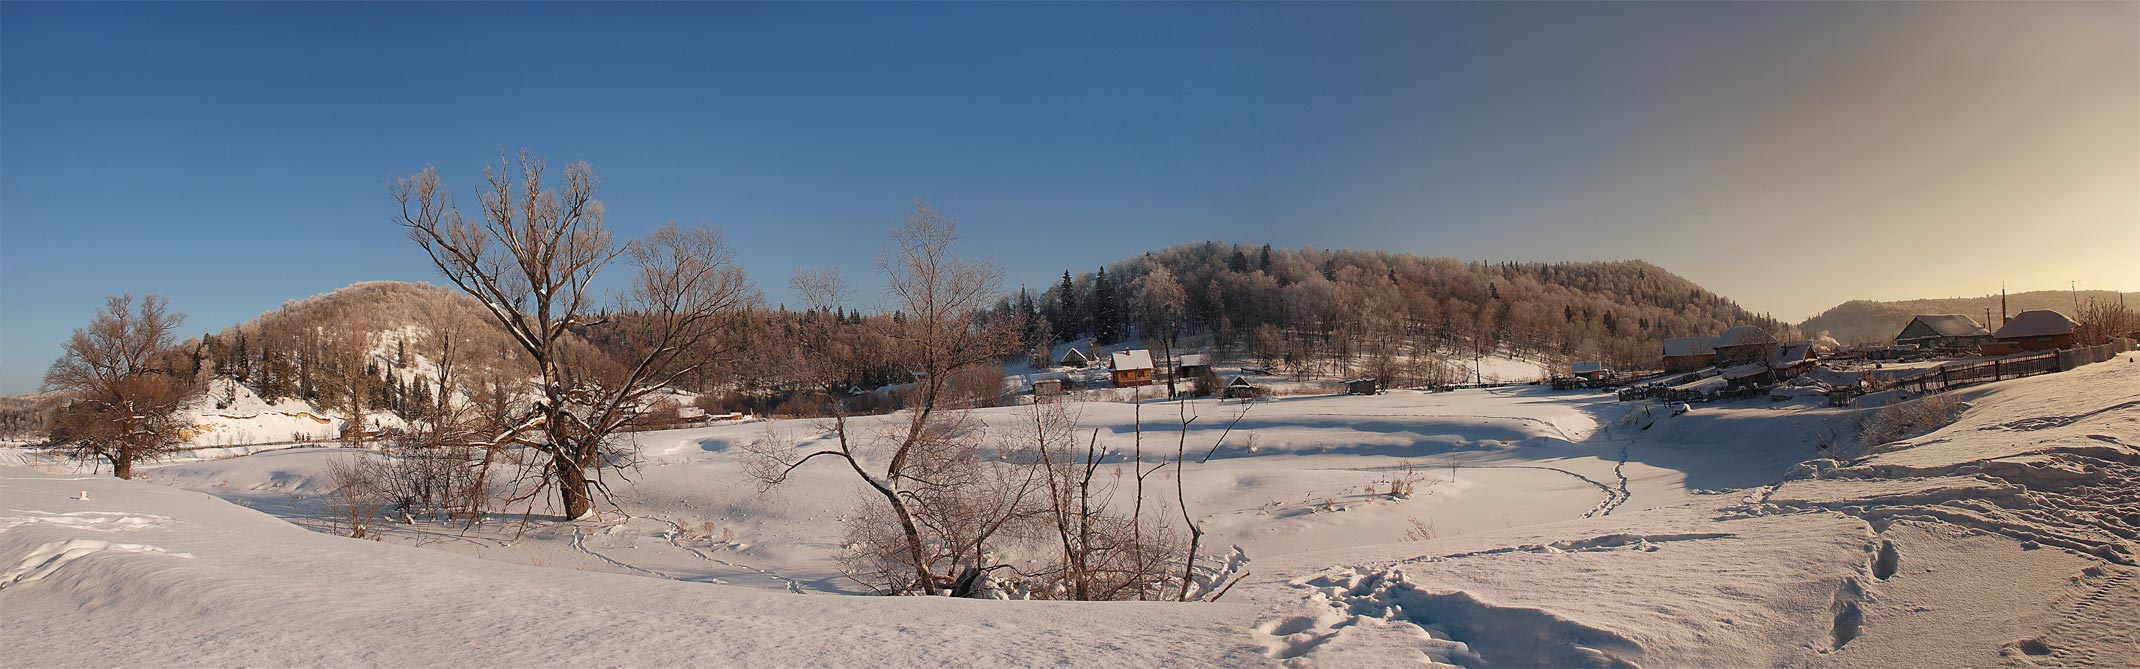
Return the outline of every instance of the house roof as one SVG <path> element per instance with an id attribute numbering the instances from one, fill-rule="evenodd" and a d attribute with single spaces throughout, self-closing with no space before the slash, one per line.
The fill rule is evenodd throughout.
<path id="1" fill-rule="evenodd" d="M 1715 337 L 1696 337 L 1670 338 L 1663 341 L 1663 353 L 1665 357 L 1680 357 L 1713 354 L 1716 343 Z"/>
<path id="2" fill-rule="evenodd" d="M 1733 380 L 1755 376 L 1770 371 L 1766 365 L 1759 363 L 1750 363 L 1723 369 L 1720 375 L 1724 378 Z"/>
<path id="3" fill-rule="evenodd" d="M 1061 360 L 1067 361 L 1073 359 L 1089 361 L 1090 357 L 1080 350 L 1076 348 L 1071 348 L 1062 356 Z"/>
<path id="4" fill-rule="evenodd" d="M 1227 385 L 1235 387 L 1255 387 L 1255 384 L 1242 376 L 1234 376 Z"/>
<path id="5" fill-rule="evenodd" d="M 2053 336 L 2073 333 L 2076 323 L 2062 313 L 2051 310 L 2027 310 L 2008 320 L 1994 335 L 1997 339 L 2010 339 L 2041 336 Z"/>
<path id="6" fill-rule="evenodd" d="M 1208 366 L 1208 356 L 1205 354 L 1185 354 L 1179 357 L 1179 366 L 1184 367 L 1189 367 Z"/>
<path id="7" fill-rule="evenodd" d="M 1780 366 L 1790 366 L 1805 362 L 1811 359 L 1813 345 L 1809 342 L 1797 342 L 1783 345 L 1781 351 L 1776 360 L 1776 364 Z"/>
<path id="8" fill-rule="evenodd" d="M 1726 330 L 1718 337 L 1715 346 L 1721 348 L 1739 346 L 1776 343 L 1776 339 L 1763 329 L 1749 325 L 1741 325 Z"/>
<path id="9" fill-rule="evenodd" d="M 1114 353 L 1111 357 L 1112 368 L 1118 371 L 1133 370 L 1150 370 L 1154 368 L 1153 361 L 1148 349 L 1133 349 Z"/>
<path id="10" fill-rule="evenodd" d="M 1571 373 L 1579 374 L 1599 372 L 1603 371 L 1603 366 L 1601 362 L 1595 361 L 1579 361 L 1571 363 Z"/>
<path id="11" fill-rule="evenodd" d="M 1948 337 L 1961 337 L 1990 335 L 1989 331 L 1969 316 L 1957 314 L 1948 314 L 1944 315 L 1916 315 L 1912 321 L 1922 323 L 1939 336 Z M 1904 330 L 1909 330 L 1907 323 Z"/>

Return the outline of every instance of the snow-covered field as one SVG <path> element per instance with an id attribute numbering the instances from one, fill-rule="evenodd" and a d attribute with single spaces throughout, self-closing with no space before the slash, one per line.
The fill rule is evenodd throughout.
<path id="1" fill-rule="evenodd" d="M 645 460 L 616 485 L 618 506 L 589 521 L 477 526 L 389 525 L 382 542 L 343 539 L 292 525 L 319 526 L 330 449 L 294 449 L 156 465 L 138 482 L 113 481 L 17 452 L 0 451 L 0 639 L 24 665 L 1012 665 L 1249 665 L 1382 666 L 1429 661 L 1467 666 L 2139 664 L 2140 593 L 2130 544 L 2140 529 L 2140 367 L 2124 360 L 1955 392 L 1968 408 L 1955 424 L 1893 445 L 1861 447 L 1848 438 L 1871 409 L 1829 409 L 1814 399 L 1708 404 L 1687 412 L 1535 387 L 1278 398 L 1256 403 L 1209 463 L 1187 465 L 1183 484 L 1215 561 L 1238 549 L 1236 586 L 1216 603 L 1018 602 L 858 596 L 833 559 L 857 491 L 850 475 L 830 466 L 805 468 L 795 483 L 762 495 L 743 473 L 739 448 L 775 432 L 807 439 L 810 421 L 756 422 L 637 435 Z M 1172 452 L 1178 410 L 1200 415 L 1187 441 L 1209 446 L 1241 406 L 1202 400 L 1187 403 L 1084 403 L 1081 424 L 1121 458 L 1141 421 L 1149 450 Z M 1409 472 L 1418 482 L 1411 496 L 1388 495 L 1388 481 Z M 1173 508 L 1171 467 L 1154 498 Z M 1015 420 L 1009 408 L 980 411 L 983 421 Z"/>

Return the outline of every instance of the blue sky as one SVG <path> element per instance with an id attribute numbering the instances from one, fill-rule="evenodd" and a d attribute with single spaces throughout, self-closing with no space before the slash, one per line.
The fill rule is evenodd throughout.
<path id="1" fill-rule="evenodd" d="M 877 251 L 917 197 L 962 220 L 971 252 L 995 257 L 1016 286 L 1158 247 L 1206 239 L 1377 249 L 1490 260 L 1649 259 L 1760 310 L 1795 320 L 1846 299 L 1970 295 L 2015 287 L 2140 288 L 2129 245 L 2085 245 L 2053 261 L 2015 260 L 1991 237 L 2050 225 L 2074 235 L 2132 235 L 2140 211 L 2140 6 L 2133 3 L 1445 4 L 54 4 L 0 3 L 0 392 L 32 391 L 67 331 L 86 322 L 107 293 L 162 293 L 190 317 L 188 335 L 218 329 L 292 300 L 369 279 L 436 280 L 424 257 L 392 222 L 387 180 L 434 164 L 465 203 L 485 161 L 521 148 L 597 166 L 612 228 L 631 236 L 669 220 L 723 227 L 756 281 L 777 302 L 790 270 L 831 265 L 870 283 Z"/>

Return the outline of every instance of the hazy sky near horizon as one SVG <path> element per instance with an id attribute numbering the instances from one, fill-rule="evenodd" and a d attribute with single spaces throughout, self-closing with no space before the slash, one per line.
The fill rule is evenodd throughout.
<path id="1" fill-rule="evenodd" d="M 68 332 L 88 321 L 107 293 L 160 293 L 188 315 L 187 335 L 219 329 L 293 300 L 366 279 L 439 280 L 393 220 L 387 180 L 434 164 L 465 205 L 487 160 L 520 148 L 597 166 L 611 226 L 630 237 L 668 220 L 721 226 L 758 284 L 777 302 L 792 269 L 831 266 L 875 286 L 875 255 L 918 197 L 962 221 L 968 252 L 995 257 L 1016 287 L 1160 247 L 1208 239 L 1500 260 L 1647 259 L 1761 312 L 1796 321 L 1849 298 L 1902 299 L 2060 288 L 2140 290 L 2140 3 L 1112 4 L 52 4 L 0 3 L 0 393 L 32 391 Z"/>

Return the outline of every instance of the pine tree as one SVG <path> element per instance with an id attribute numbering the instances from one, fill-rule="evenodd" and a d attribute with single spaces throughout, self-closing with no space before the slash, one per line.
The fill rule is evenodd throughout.
<path id="1" fill-rule="evenodd" d="M 1260 271 L 1269 272 L 1271 264 L 1271 254 L 1272 250 L 1269 244 L 1265 244 L 1260 248 L 1258 267 Z"/>
<path id="2" fill-rule="evenodd" d="M 1070 272 L 1065 270 L 1058 290 L 1059 310 L 1058 315 L 1061 320 L 1055 324 L 1056 335 L 1066 342 L 1074 338 L 1080 333 L 1073 320 L 1080 313 L 1077 307 L 1076 293 Z"/>
<path id="3" fill-rule="evenodd" d="M 1102 266 L 1097 273 L 1094 282 L 1092 315 L 1094 338 L 1099 346 L 1110 345 L 1119 341 L 1123 335 L 1122 328 L 1123 324 L 1115 289 Z"/>

